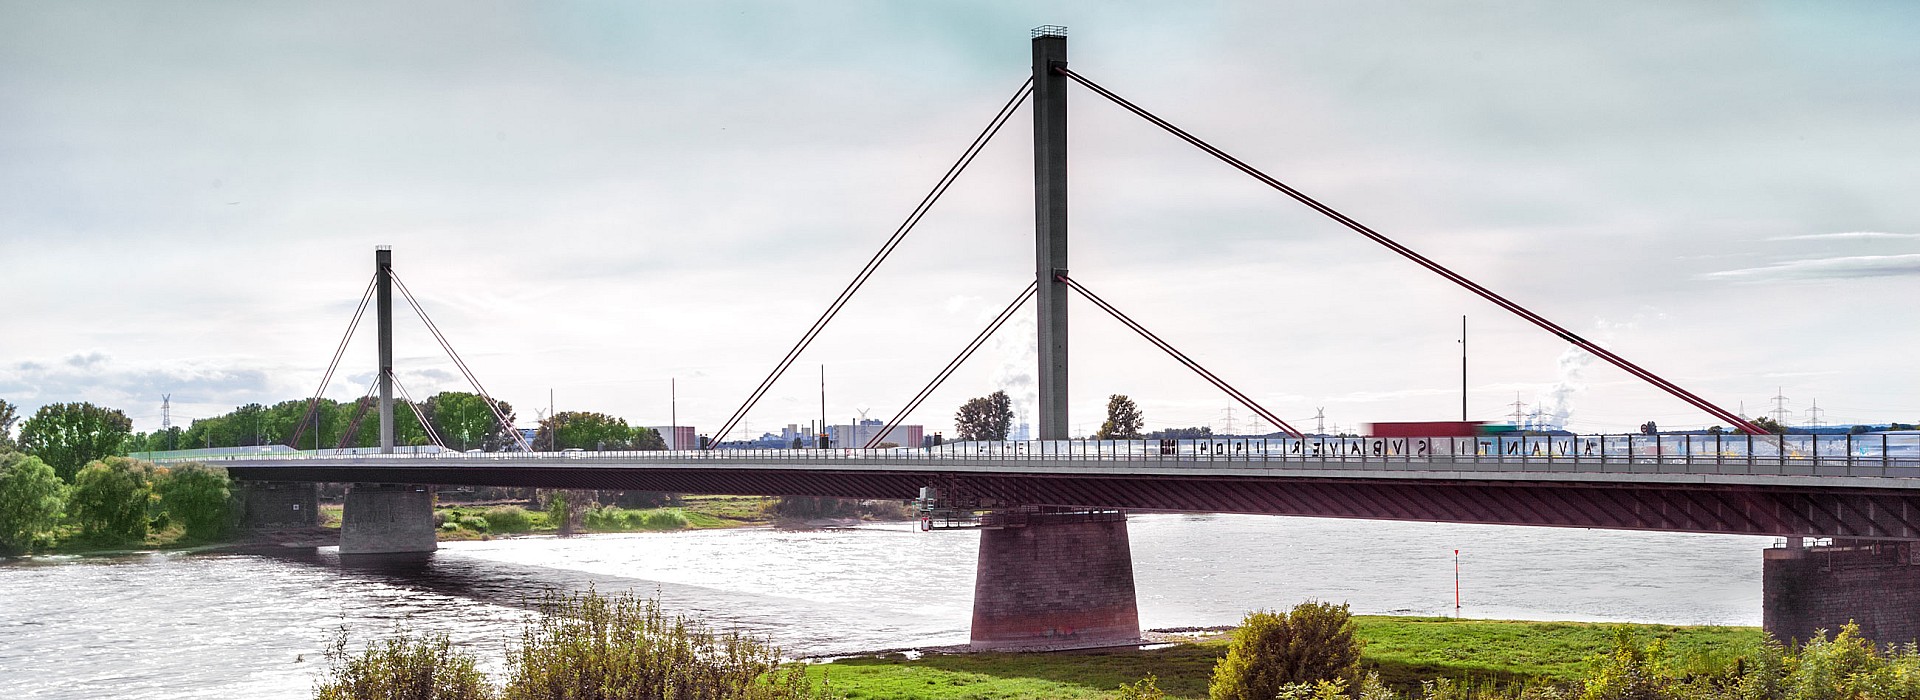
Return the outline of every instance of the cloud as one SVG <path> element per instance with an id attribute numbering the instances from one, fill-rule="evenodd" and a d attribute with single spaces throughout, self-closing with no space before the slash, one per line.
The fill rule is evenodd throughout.
<path id="1" fill-rule="evenodd" d="M 295 394 L 272 378 L 282 373 L 241 360 L 213 359 L 153 363 L 117 361 L 109 351 L 94 349 L 69 354 L 57 361 L 24 360 L 0 367 L 0 395 L 19 405 L 27 415 L 47 403 L 82 401 L 128 410 L 141 430 L 158 424 L 158 406 L 164 393 L 172 395 L 177 420 L 249 402 L 279 401 Z M 142 406 L 153 407 L 150 411 L 140 411 Z"/>
<path id="2" fill-rule="evenodd" d="M 1808 234 L 1776 237 L 1768 239 L 1774 241 L 1815 241 L 1838 240 L 1920 240 L 1920 234 L 1906 233 L 1897 233 L 1870 231 L 1833 232 L 1832 233 Z"/>
<path id="3" fill-rule="evenodd" d="M 1704 279 L 1743 282 L 1764 282 L 1827 279 L 1845 279 L 1920 275 L 1920 253 L 1895 255 L 1857 256 L 1805 259 L 1774 263 L 1768 266 L 1712 272 L 1700 276 Z"/>

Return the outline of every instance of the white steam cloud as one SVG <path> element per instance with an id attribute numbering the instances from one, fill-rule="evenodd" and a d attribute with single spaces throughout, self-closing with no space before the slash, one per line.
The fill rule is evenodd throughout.
<path id="1" fill-rule="evenodd" d="M 996 332 L 992 341 L 992 349 L 1001 362 L 992 374 L 991 381 L 996 389 L 1006 392 L 1011 400 L 1014 416 L 1013 422 L 1015 431 L 1023 424 L 1031 425 L 1031 418 L 1037 409 L 1037 329 L 1034 311 L 1029 308 L 1020 311 Z"/>

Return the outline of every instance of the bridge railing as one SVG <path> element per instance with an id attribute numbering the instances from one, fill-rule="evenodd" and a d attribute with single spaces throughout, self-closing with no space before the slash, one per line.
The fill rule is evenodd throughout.
<path id="1" fill-rule="evenodd" d="M 480 464 L 499 460 L 552 462 L 556 465 L 612 462 L 661 464 L 822 462 L 1061 463 L 1165 462 L 1169 466 L 1203 468 L 1233 464 L 1278 468 L 1379 469 L 1427 471 L 1513 471 L 1844 476 L 1920 478 L 1920 432 L 1883 434 L 1754 436 L 1725 434 L 1652 435 L 1497 435 L 1473 437 L 1399 438 L 1358 437 L 1244 438 L 956 442 L 926 448 L 832 449 L 723 449 L 690 451 L 420 452 L 331 454 L 327 451 L 273 454 L 174 458 L 165 461 L 397 460 Z"/>

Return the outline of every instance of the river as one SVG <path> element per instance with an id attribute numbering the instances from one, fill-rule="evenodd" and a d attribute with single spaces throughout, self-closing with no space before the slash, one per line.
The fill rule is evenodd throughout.
<path id="1" fill-rule="evenodd" d="M 907 522 L 815 530 L 745 529 L 453 542 L 422 562 L 373 566 L 345 565 L 331 549 L 283 555 L 164 554 L 106 557 L 43 557 L 0 564 L 0 698 L 309 698 L 322 650 L 343 628 L 357 642 L 392 633 L 396 626 L 447 633 L 458 643 L 495 659 L 517 635 L 530 598 L 555 588 L 658 596 L 666 608 L 721 626 L 764 632 L 794 656 L 965 643 L 970 613 L 977 532 L 915 533 Z M 1453 615 L 1455 549 L 1459 549 L 1464 617 L 1747 625 L 1760 624 L 1760 563 L 1768 538 L 1250 516 L 1147 514 L 1129 518 L 1141 623 L 1148 628 L 1234 624 L 1247 609 L 1288 607 L 1307 598 L 1350 603 L 1356 613 Z"/>

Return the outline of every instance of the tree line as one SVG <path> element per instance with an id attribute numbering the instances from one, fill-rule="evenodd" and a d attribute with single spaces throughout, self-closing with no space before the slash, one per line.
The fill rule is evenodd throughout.
<path id="1" fill-rule="evenodd" d="M 93 547 L 139 545 L 152 533 L 178 528 L 181 541 L 215 541 L 229 532 L 239 511 L 225 471 L 193 462 L 167 467 L 119 455 L 89 462 L 67 479 L 39 457 L 0 447 L 0 555 L 15 555 L 74 542 Z"/>
<path id="2" fill-rule="evenodd" d="M 378 403 L 376 398 L 365 397 L 348 403 L 327 399 L 292 399 L 269 405 L 251 402 L 220 415 L 193 420 L 187 427 L 127 435 L 129 453 L 206 448 L 282 445 L 301 450 L 378 447 Z M 448 449 L 499 451 L 515 444 L 512 425 L 515 414 L 510 402 L 494 402 L 505 421 L 497 419 L 486 398 L 472 392 L 441 392 L 416 403 L 398 399 L 394 400 L 394 428 L 396 445 L 420 445 L 435 444 L 422 425 L 431 426 L 435 435 Z"/>

